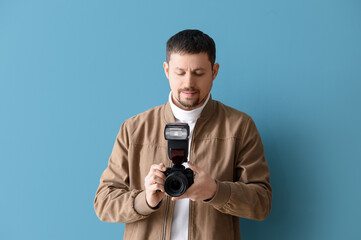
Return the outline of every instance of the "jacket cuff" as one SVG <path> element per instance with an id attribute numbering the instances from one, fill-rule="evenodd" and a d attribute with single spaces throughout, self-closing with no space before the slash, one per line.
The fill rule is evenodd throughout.
<path id="1" fill-rule="evenodd" d="M 228 201 L 230 198 L 231 192 L 231 188 L 229 184 L 216 180 L 215 179 L 217 186 L 216 192 L 215 194 L 212 199 L 211 199 L 208 201 L 203 201 L 216 207 L 221 207 L 225 205 Z"/>
<path id="2" fill-rule="evenodd" d="M 154 208 L 150 207 L 146 201 L 145 192 L 146 191 L 142 191 L 135 197 L 134 204 L 134 208 L 137 213 L 144 216 L 148 215 L 158 210 L 160 205 L 161 205 L 162 201 Z"/>

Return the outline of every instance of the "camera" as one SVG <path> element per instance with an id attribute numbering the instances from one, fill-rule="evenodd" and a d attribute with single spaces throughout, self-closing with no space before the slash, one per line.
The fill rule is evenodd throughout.
<path id="1" fill-rule="evenodd" d="M 182 164 L 187 161 L 188 153 L 188 148 L 189 128 L 188 124 L 184 123 L 168 123 L 165 128 L 164 134 L 167 141 L 168 139 L 168 154 L 169 158 L 174 165 L 170 168 L 169 166 L 164 173 L 166 175 L 166 179 L 164 185 L 165 192 L 170 196 L 175 197 L 181 196 L 194 182 L 194 175 L 193 171 L 189 168 L 185 168 Z"/>

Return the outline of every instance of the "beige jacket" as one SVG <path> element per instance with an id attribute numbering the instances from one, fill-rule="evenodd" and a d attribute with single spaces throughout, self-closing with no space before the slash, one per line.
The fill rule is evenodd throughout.
<path id="1" fill-rule="evenodd" d="M 210 173 L 217 183 L 217 190 L 215 196 L 209 201 L 190 202 L 189 217 L 189 240 L 214 239 L 240 239 L 240 230 L 238 217 L 261 220 L 267 217 L 270 211 L 272 195 L 269 172 L 260 136 L 252 119 L 246 114 L 224 105 L 210 98 L 195 126 L 190 149 L 190 158 L 196 165 Z M 168 197 L 164 198 L 157 209 L 150 208 L 145 201 L 144 180 L 152 164 L 158 164 L 163 162 L 166 166 L 171 166 L 171 162 L 167 156 L 167 143 L 164 137 L 164 129 L 167 122 L 175 122 L 169 103 L 144 112 L 127 120 L 122 124 L 106 169 L 101 177 L 94 203 L 95 212 L 102 221 L 126 223 L 124 235 L 124 239 L 161 239 L 170 239 L 170 234 L 174 204 Z"/>

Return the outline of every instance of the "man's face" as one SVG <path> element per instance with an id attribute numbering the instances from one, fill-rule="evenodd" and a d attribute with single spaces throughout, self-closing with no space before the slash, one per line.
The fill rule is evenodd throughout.
<path id="1" fill-rule="evenodd" d="M 213 81 L 216 77 L 218 72 L 219 64 L 217 63 L 212 66 L 211 62 L 209 60 L 207 53 L 189 54 L 172 53 L 170 56 L 169 63 L 164 62 L 163 66 L 171 88 L 172 94 L 172 99 L 175 105 L 185 110 L 192 110 L 202 105 L 205 101 L 212 87 Z"/>

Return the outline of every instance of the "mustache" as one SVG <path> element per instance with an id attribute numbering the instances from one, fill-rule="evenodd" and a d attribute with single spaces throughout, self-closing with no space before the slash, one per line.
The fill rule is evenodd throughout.
<path id="1" fill-rule="evenodd" d="M 199 92 L 199 90 L 193 87 L 189 87 L 191 88 L 183 88 L 178 90 L 178 92 L 186 91 Z"/>

